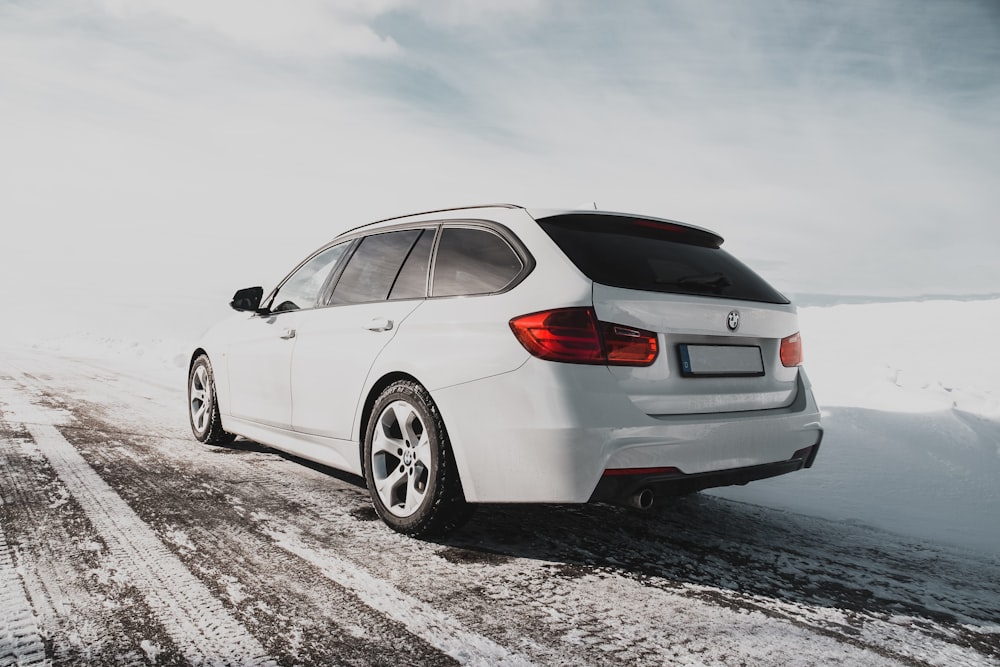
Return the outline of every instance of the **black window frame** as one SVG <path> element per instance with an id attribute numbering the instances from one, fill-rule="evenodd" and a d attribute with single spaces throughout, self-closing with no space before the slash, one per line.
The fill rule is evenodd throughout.
<path id="1" fill-rule="evenodd" d="M 428 231 L 434 234 L 430 260 L 425 281 L 424 296 L 390 300 L 399 301 L 421 299 L 445 299 L 502 294 L 514 290 L 534 269 L 537 262 L 520 239 L 507 227 L 494 221 L 474 219 L 428 221 L 416 223 L 407 223 L 372 229 L 359 230 L 337 238 L 309 255 L 282 279 L 263 302 L 270 308 L 273 299 L 286 281 L 308 262 L 318 255 L 335 246 L 345 243 L 350 244 L 321 287 L 317 301 L 309 310 L 387 302 L 391 299 L 351 304 L 333 304 L 329 302 L 344 271 L 364 239 L 369 236 L 399 231 L 416 230 Z M 502 290 L 485 293 L 433 296 L 431 292 L 439 245 L 444 228 L 470 228 L 488 231 L 500 237 L 514 253 L 523 265 L 520 271 Z M 301 312 L 306 309 L 279 312 L 269 311 L 269 315 L 280 315 L 286 312 Z M 413 246 L 420 242 L 418 237 Z M 398 277 L 398 271 L 392 286 Z"/>
<path id="2" fill-rule="evenodd" d="M 465 298 L 471 296 L 486 296 L 505 293 L 514 289 L 534 270 L 536 263 L 534 258 L 520 239 L 507 227 L 494 221 L 478 219 L 455 219 L 426 221 L 415 223 L 405 223 L 372 229 L 358 230 L 338 239 L 327 247 L 349 239 L 355 244 L 345 254 L 341 262 L 331 275 L 329 283 L 325 288 L 320 308 L 345 306 L 361 304 L 331 304 L 330 299 L 344 270 L 364 238 L 377 234 L 410 230 L 426 230 L 434 234 L 423 299 L 436 299 Z M 442 231 L 447 227 L 471 228 L 489 231 L 500 237 L 511 249 L 523 265 L 520 271 L 502 290 L 487 293 L 435 296 L 431 295 L 434 273 Z M 394 299 L 392 301 L 409 300 L 413 299 Z"/>

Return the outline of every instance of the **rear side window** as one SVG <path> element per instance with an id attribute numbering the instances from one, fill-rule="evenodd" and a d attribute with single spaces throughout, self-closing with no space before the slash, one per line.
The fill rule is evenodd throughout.
<path id="1" fill-rule="evenodd" d="M 538 219 L 538 223 L 577 267 L 589 278 L 595 282 L 615 287 L 648 291 L 696 295 L 781 304 L 789 303 L 786 298 L 740 261 L 719 247 L 722 240 L 712 233 L 659 221 L 620 216 L 569 214 Z"/>
<path id="2" fill-rule="evenodd" d="M 427 276 L 434 236 L 434 230 L 424 230 L 406 259 L 391 289 L 389 296 L 390 300 L 422 298 L 426 296 L 427 282 Z"/>
<path id="3" fill-rule="evenodd" d="M 501 291 L 513 282 L 524 266 L 520 259 L 508 243 L 495 233 L 482 229 L 446 227 L 442 229 L 434 267 L 432 297 L 485 294 Z"/>
<path id="4" fill-rule="evenodd" d="M 387 298 L 401 267 L 421 233 L 421 230 L 407 230 L 372 235 L 365 237 L 349 260 L 335 287 L 331 300 L 331 305 L 336 305 L 382 301 Z"/>

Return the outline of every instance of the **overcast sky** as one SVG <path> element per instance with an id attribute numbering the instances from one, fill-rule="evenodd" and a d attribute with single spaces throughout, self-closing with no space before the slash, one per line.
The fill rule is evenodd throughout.
<path id="1" fill-rule="evenodd" d="M 1000 3 L 992 0 L 574 2 L 409 0 L 340 1 L 302 0 L 2 0 L 0 4 L 0 276 L 8 290 L 30 276 L 37 301 L 77 291 L 93 303 L 137 292 L 158 298 L 227 300 L 236 287 L 275 280 L 301 257 L 343 229 L 386 216 L 456 205 L 504 201 L 551 208 L 584 204 L 683 220 L 721 232 L 728 247 L 787 293 L 898 294 L 1000 292 Z"/>

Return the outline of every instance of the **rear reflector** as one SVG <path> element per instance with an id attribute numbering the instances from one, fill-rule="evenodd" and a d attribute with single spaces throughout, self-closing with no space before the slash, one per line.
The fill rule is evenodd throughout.
<path id="1" fill-rule="evenodd" d="M 809 447 L 798 450 L 792 455 L 792 460 L 798 459 L 803 461 L 802 468 L 811 468 L 814 462 L 820 445 L 818 441 L 817 444 Z"/>
<path id="2" fill-rule="evenodd" d="M 509 324 L 515 336 L 532 355 L 547 360 L 584 364 L 639 366 L 648 366 L 654 362 L 658 353 L 657 335 L 653 332 L 628 326 L 598 321 L 594 309 L 587 307 L 555 309 L 526 315 L 512 319 Z"/>
<path id="3" fill-rule="evenodd" d="M 800 333 L 796 333 L 781 340 L 780 349 L 780 359 L 784 367 L 793 367 L 801 364 L 803 360 L 803 353 Z"/>
<path id="4" fill-rule="evenodd" d="M 606 469 L 603 473 L 604 477 L 613 476 L 644 475 L 673 474 L 680 474 L 681 472 L 677 467 L 650 467 L 648 468 L 634 468 Z"/>

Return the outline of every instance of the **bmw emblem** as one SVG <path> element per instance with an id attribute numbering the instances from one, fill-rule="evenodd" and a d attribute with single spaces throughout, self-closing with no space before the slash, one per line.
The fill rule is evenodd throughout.
<path id="1" fill-rule="evenodd" d="M 727 320 L 727 326 L 730 331 L 735 331 L 738 329 L 740 321 L 740 315 L 739 311 L 733 310 L 728 313 Z"/>

